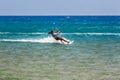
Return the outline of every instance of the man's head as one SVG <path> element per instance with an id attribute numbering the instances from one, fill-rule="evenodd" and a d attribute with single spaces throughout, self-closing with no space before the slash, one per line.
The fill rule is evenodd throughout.
<path id="1" fill-rule="evenodd" d="M 47 34 L 53 34 L 55 32 L 52 30 Z"/>

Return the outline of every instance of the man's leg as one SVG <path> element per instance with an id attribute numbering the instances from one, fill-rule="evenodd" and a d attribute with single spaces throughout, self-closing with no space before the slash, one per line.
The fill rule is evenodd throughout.
<path id="1" fill-rule="evenodd" d="M 60 39 L 63 40 L 63 41 L 68 43 L 70 42 L 62 38 Z"/>
<path id="2" fill-rule="evenodd" d="M 65 43 L 61 40 L 63 39 L 60 40 L 63 45 Z"/>

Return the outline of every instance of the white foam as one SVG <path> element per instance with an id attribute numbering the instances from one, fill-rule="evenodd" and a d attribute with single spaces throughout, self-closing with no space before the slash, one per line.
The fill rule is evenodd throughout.
<path id="1" fill-rule="evenodd" d="M 16 32 L 0 32 L 0 34 L 46 34 L 48 33 L 40 32 L 42 33 L 38 32 L 32 33 L 28 33 Z"/>
<path id="2" fill-rule="evenodd" d="M 65 34 L 70 34 L 83 35 L 109 35 L 120 36 L 120 33 L 62 33 Z"/>
<path id="3" fill-rule="evenodd" d="M 45 37 L 47 38 L 37 39 L 1 39 L 0 41 L 4 41 L 15 42 L 35 42 L 48 43 L 52 43 L 56 41 L 51 37 Z"/>
<path id="4" fill-rule="evenodd" d="M 10 32 L 0 32 L 0 34 L 10 34 Z"/>
<path id="5" fill-rule="evenodd" d="M 0 39 L 0 41 L 9 42 L 32 42 L 45 43 L 58 43 L 62 44 L 61 41 L 58 41 L 53 38 L 54 37 L 49 36 L 44 38 L 38 39 Z M 66 44 L 68 43 L 63 43 Z M 68 41 L 70 41 L 69 39 Z M 66 40 L 67 40 L 67 39 L 66 38 Z"/>

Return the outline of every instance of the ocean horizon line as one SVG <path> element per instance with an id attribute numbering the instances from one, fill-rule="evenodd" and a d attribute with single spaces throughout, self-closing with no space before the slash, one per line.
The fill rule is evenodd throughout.
<path id="1" fill-rule="evenodd" d="M 26 16 L 27 17 L 34 16 L 32 17 L 36 16 L 34 17 L 45 16 L 67 16 L 65 17 L 70 16 L 109 16 L 107 17 L 112 16 L 120 16 L 120 14 L 116 15 L 110 14 L 101 15 L 103 14 L 99 15 L 95 14 L 91 15 L 69 15 L 65 14 L 61 15 L 61 14 L 56 15 L 52 14 L 54 15 L 48 15 L 50 14 L 46 15 L 48 14 L 44 15 L 0 15 L 0 17 L 5 16 L 19 16 L 17 17 Z"/>

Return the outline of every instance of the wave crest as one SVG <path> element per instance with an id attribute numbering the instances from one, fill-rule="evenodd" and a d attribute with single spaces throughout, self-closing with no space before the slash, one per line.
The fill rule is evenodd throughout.
<path id="1" fill-rule="evenodd" d="M 58 39 L 58 41 L 53 38 L 54 37 L 49 36 L 44 38 L 38 39 L 0 39 L 0 41 L 5 42 L 33 42 L 36 43 L 34 42 L 39 43 L 58 43 L 62 44 Z M 71 42 L 71 41 L 65 38 L 63 39 L 65 39 Z M 68 44 L 66 42 L 63 44 Z"/>
<path id="2" fill-rule="evenodd" d="M 47 43 L 56 43 L 57 42 L 54 38 L 50 37 L 45 37 L 47 38 L 37 39 L 0 39 L 0 41 L 15 42 L 34 42 Z"/>
<path id="3" fill-rule="evenodd" d="M 113 35 L 120 36 L 120 33 L 60 33 L 63 35 Z M 27 35 L 31 34 L 35 35 L 33 34 L 44 34 L 42 35 L 47 34 L 49 33 L 40 32 L 30 33 L 24 33 L 16 32 L 18 33 L 6 32 L 0 32 L 0 34 L 27 34 L 25 35 L 29 34 Z"/>

